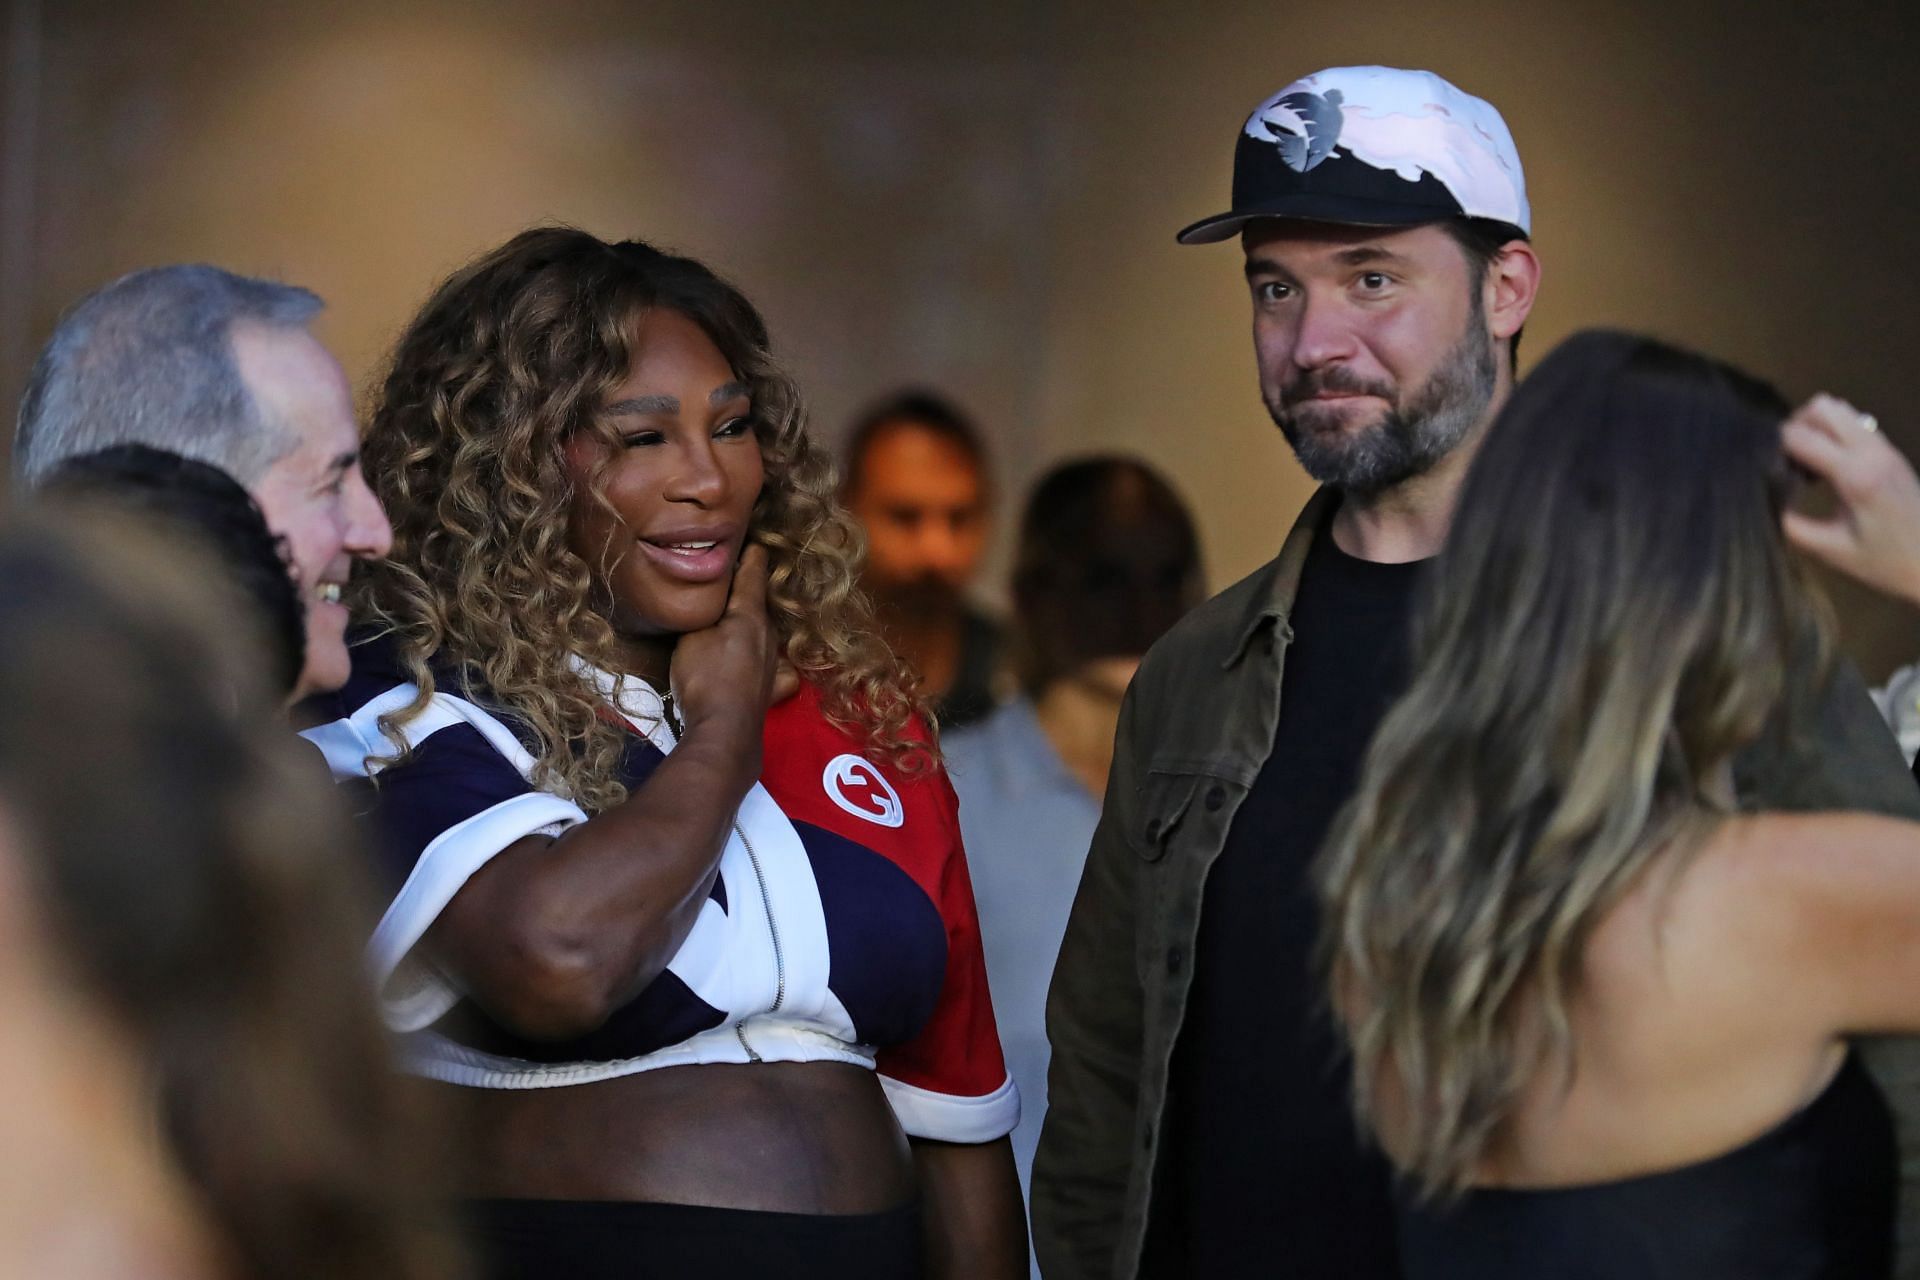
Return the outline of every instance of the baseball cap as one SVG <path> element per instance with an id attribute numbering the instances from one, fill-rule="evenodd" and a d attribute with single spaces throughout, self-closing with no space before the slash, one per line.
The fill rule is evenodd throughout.
<path id="1" fill-rule="evenodd" d="M 1176 237 L 1181 244 L 1210 243 L 1230 238 L 1253 218 L 1284 217 L 1364 225 L 1411 225 L 1466 216 L 1506 224 L 1521 238 L 1531 235 L 1531 219 L 1519 157 L 1506 125 L 1495 107 L 1428 71 L 1364 66 L 1327 69 L 1293 82 L 1255 108 L 1241 131 L 1234 156 L 1231 210 L 1186 226 Z"/>

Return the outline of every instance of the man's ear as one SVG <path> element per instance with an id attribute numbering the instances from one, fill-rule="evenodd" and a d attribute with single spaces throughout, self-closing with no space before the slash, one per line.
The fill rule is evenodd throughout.
<path id="1" fill-rule="evenodd" d="M 1511 338 L 1521 330 L 1532 310 L 1539 288 L 1541 269 L 1539 259 L 1528 241 L 1514 238 L 1499 249 L 1489 264 L 1483 285 L 1484 310 L 1490 336 L 1503 341 Z"/>

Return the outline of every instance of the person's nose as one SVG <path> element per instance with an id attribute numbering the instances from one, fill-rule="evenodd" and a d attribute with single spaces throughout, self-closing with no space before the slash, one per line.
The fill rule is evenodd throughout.
<path id="1" fill-rule="evenodd" d="M 964 572 L 967 567 L 966 538 L 957 521 L 944 515 L 922 520 L 919 532 L 919 548 L 921 561 L 927 567 L 949 576 Z"/>
<path id="2" fill-rule="evenodd" d="M 1315 369 L 1350 358 L 1356 350 L 1352 311 L 1340 297 L 1314 296 L 1310 294 L 1303 302 L 1293 344 L 1292 363 L 1300 369 Z"/>
<path id="3" fill-rule="evenodd" d="M 350 479 L 346 539 L 346 549 L 356 557 L 374 559 L 386 556 L 391 550 L 393 538 L 391 524 L 379 500 L 366 483 L 364 477 L 356 467 Z"/>
<path id="4" fill-rule="evenodd" d="M 691 503 L 708 509 L 722 504 L 728 495 L 729 479 L 710 441 L 703 440 L 688 444 L 679 451 L 674 472 L 664 490 L 664 496 L 670 501 Z"/>

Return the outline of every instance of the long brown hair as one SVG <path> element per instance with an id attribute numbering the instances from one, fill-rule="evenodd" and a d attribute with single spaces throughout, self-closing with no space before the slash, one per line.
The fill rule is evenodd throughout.
<path id="1" fill-rule="evenodd" d="M 365 978 L 362 944 L 373 919 L 349 855 L 355 840 L 331 790 L 276 712 L 285 691 L 269 687 L 260 669 L 261 633 L 244 625 L 250 606 L 212 560 L 123 511 L 63 501 L 51 515 L 15 516 L 0 528 L 0 810 L 13 833 L 61 971 L 125 1034 L 154 1090 L 170 1155 L 196 1188 L 215 1232 L 244 1275 L 339 1280 L 367 1275 L 420 1280 L 455 1274 L 451 1236 L 437 1229 L 434 1135 L 422 1123 L 415 1085 L 399 1078 Z"/>
<path id="2" fill-rule="evenodd" d="M 416 701 L 382 720 L 389 734 L 423 709 L 436 684 L 431 663 L 484 687 L 539 737 L 536 782 L 564 789 L 591 812 L 606 808 L 626 795 L 617 771 L 623 736 L 599 716 L 600 696 L 570 663 L 573 657 L 612 667 L 615 635 L 592 596 L 596 571 L 566 545 L 567 514 L 576 496 L 563 459 L 564 443 L 578 430 L 615 434 L 598 410 L 634 364 L 633 322 L 650 307 L 669 307 L 700 325 L 750 391 L 766 475 L 749 534 L 770 552 L 769 607 L 787 658 L 819 691 L 828 717 L 860 732 L 882 754 L 914 766 L 930 749 L 914 741 L 911 721 L 919 709 L 909 676 L 874 632 L 869 605 L 855 586 L 862 540 L 835 500 L 831 461 L 807 434 L 798 388 L 771 356 L 765 323 L 743 295 L 700 263 L 633 241 L 609 244 L 575 228 L 545 227 L 527 231 L 455 273 L 432 296 L 398 342 L 364 448 L 367 474 L 394 527 L 393 553 L 366 574 L 355 595 L 356 610 L 395 635 L 401 662 L 421 691 Z M 604 504 L 596 475 L 588 494 Z"/>
<path id="3" fill-rule="evenodd" d="M 1462 1190 L 1528 1084 L 1543 1067 L 1573 1068 L 1569 1001 L 1579 986 L 1584 947 L 1600 919 L 1653 864 L 1677 868 L 1717 809 L 1713 780 L 1781 707 L 1809 693 L 1786 673 L 1826 670 L 1826 612 L 1782 542 L 1777 525 L 1785 471 L 1777 435 L 1786 406 L 1772 390 L 1728 366 L 1648 339 L 1594 331 L 1571 338 L 1542 362 L 1492 426 L 1462 491 L 1447 545 L 1428 584 L 1412 685 L 1386 716 L 1366 757 L 1361 781 L 1322 854 L 1323 954 L 1353 1052 L 1356 1106 L 1364 1124 L 1387 1097 L 1404 1123 L 1395 1157 L 1428 1195 Z"/>

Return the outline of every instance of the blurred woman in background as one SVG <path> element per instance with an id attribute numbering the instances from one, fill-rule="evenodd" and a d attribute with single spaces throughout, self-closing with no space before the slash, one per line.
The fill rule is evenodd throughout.
<path id="1" fill-rule="evenodd" d="M 358 983 L 358 883 L 340 856 L 351 835 L 294 756 L 302 750 L 273 719 L 282 697 L 260 677 L 251 629 L 234 621 L 249 607 L 203 551 L 124 511 L 68 500 L 0 527 L 0 1000 L 9 1030 L 0 1047 L 0 1251 L 11 1273 L 84 1277 L 437 1277 L 455 1274 L 450 1238 L 438 1232 L 426 1169 L 436 1151 L 387 1065 L 387 1041 Z"/>
<path id="2" fill-rule="evenodd" d="M 367 574 L 354 606 L 374 628 L 327 725 L 309 731 L 378 826 L 392 900 L 372 943 L 390 1024 L 406 1033 L 413 1070 L 455 1086 L 472 1147 L 465 1190 L 489 1261 L 499 1276 L 919 1276 L 1009 1277 L 1024 1265 L 1024 1230 L 1007 1141 L 1019 1107 L 998 1048 L 951 789 L 899 664 L 878 640 L 853 584 L 858 539 L 833 501 L 829 462 L 806 435 L 796 388 L 771 360 L 765 326 L 746 299 L 696 261 L 548 227 L 525 233 L 450 277 L 401 336 L 365 446 L 366 470 L 396 530 L 392 556 Z"/>
<path id="3" fill-rule="evenodd" d="M 1780 535 L 1794 474 L 1781 450 L 1782 400 L 1729 367 L 1639 337 L 1589 332 L 1564 343 L 1519 388 L 1477 457 L 1428 597 L 1415 680 L 1373 741 L 1360 788 L 1322 857 L 1332 998 L 1351 1038 L 1359 1113 L 1404 1175 L 1402 1254 L 1410 1277 L 1868 1277 L 1889 1275 L 1896 1163 L 1888 1108 L 1848 1044 L 1849 1037 L 1920 1027 L 1920 825 L 1866 814 L 1742 811 L 1729 764 L 1777 712 L 1810 706 L 1830 649 L 1826 613 Z"/>

